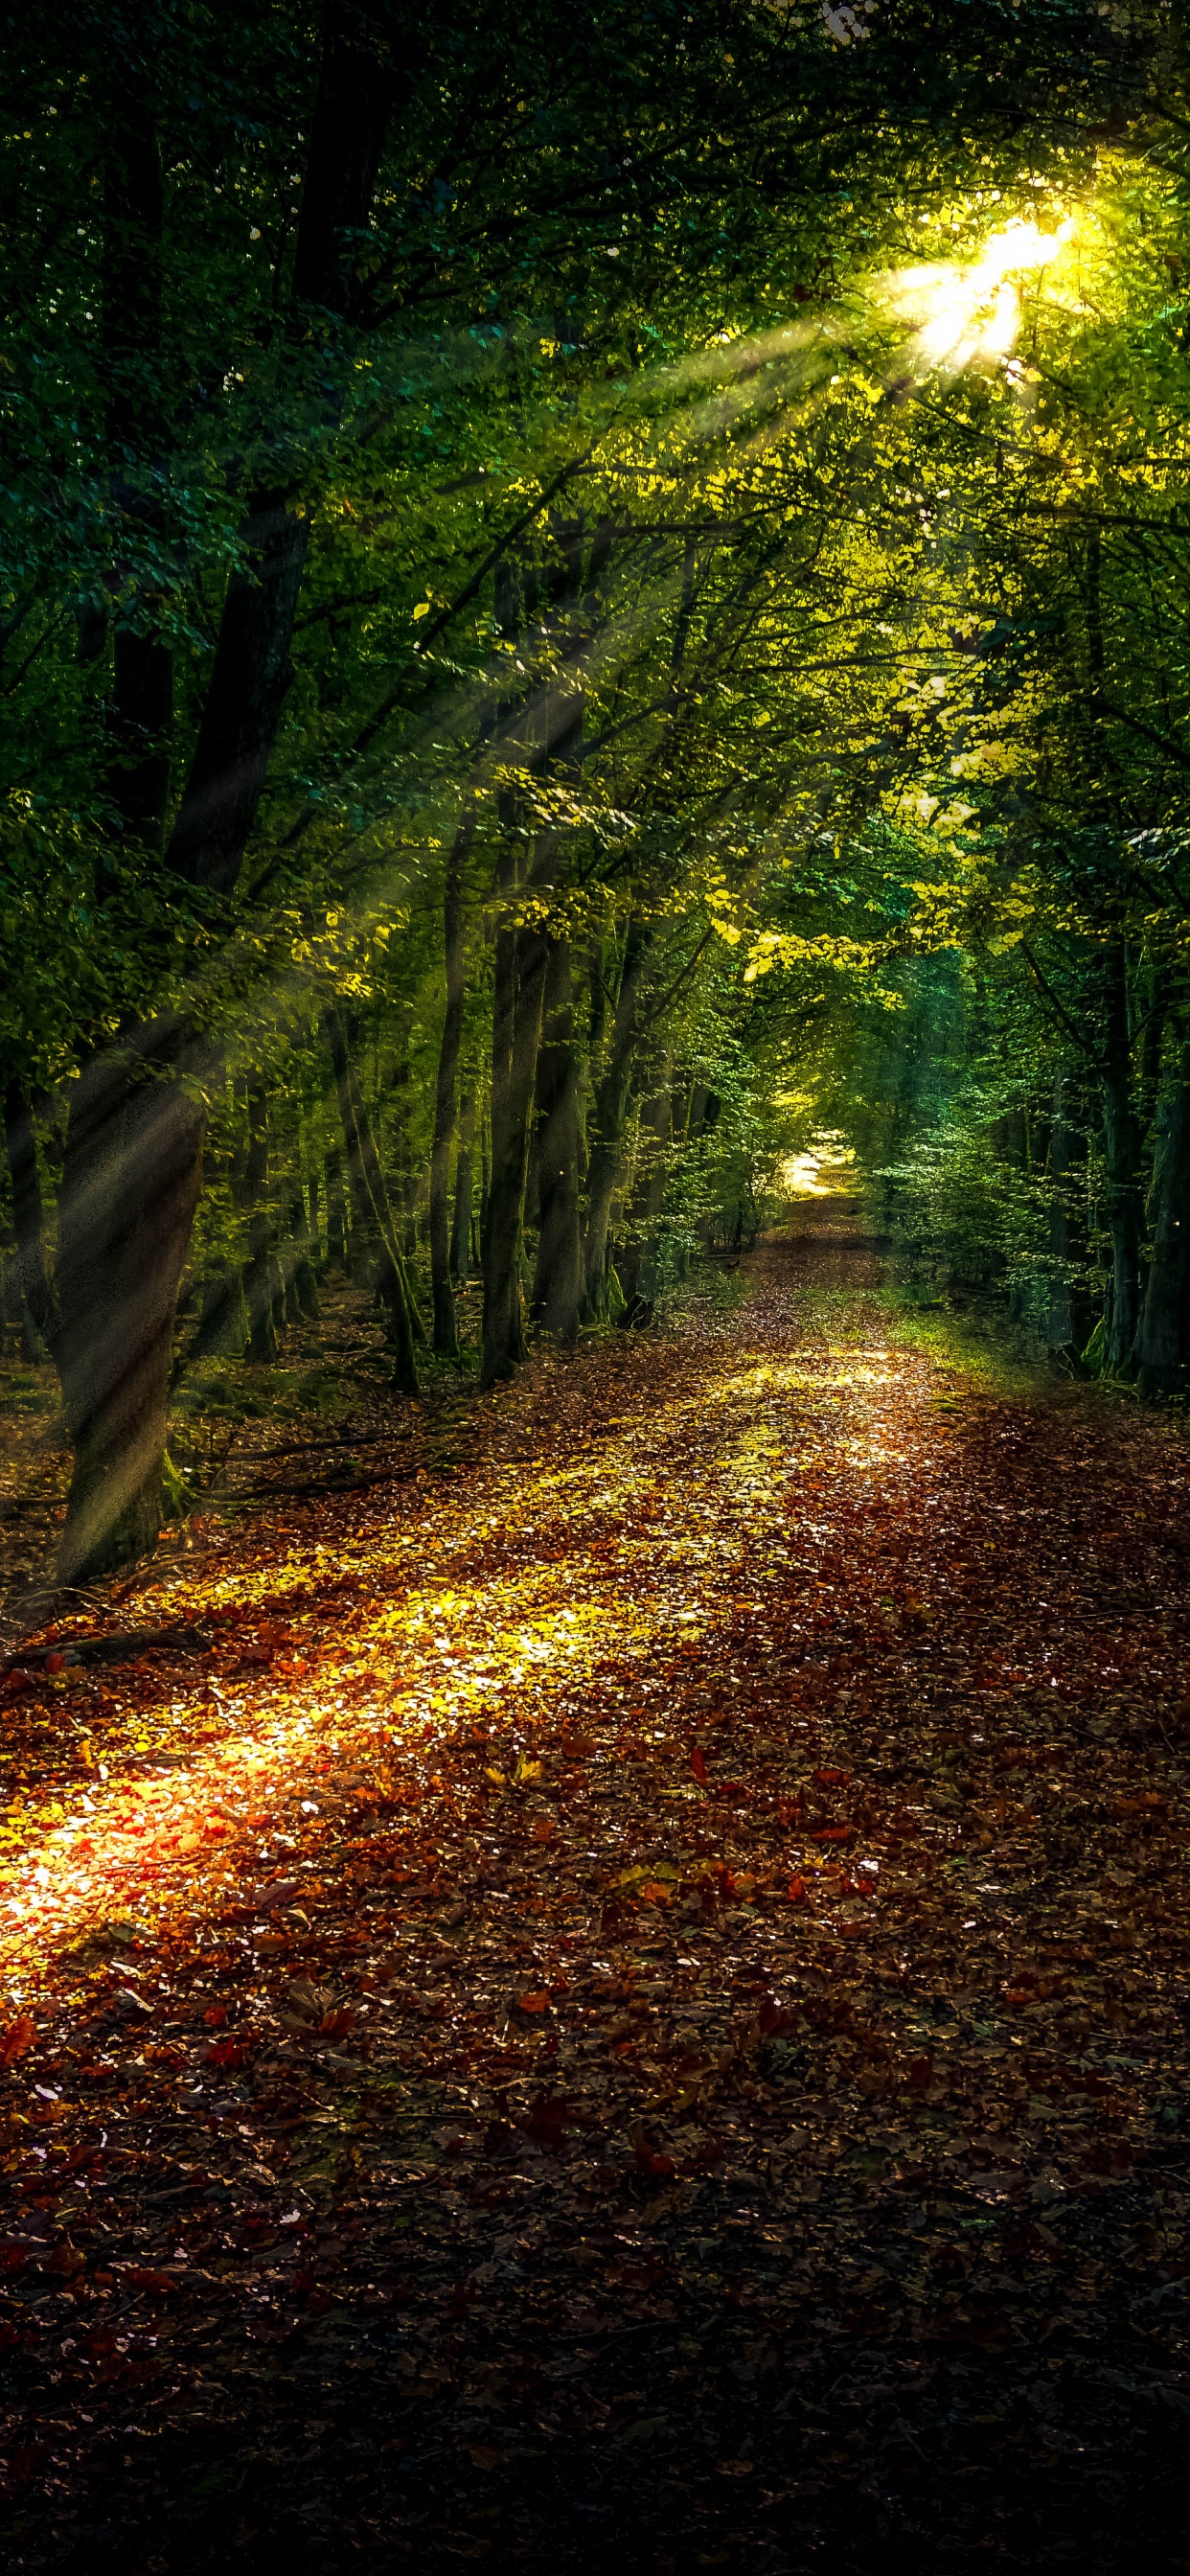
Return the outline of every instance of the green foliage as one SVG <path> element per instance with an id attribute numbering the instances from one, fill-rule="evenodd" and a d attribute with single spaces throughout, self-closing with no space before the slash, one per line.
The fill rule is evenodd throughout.
<path id="1" fill-rule="evenodd" d="M 475 1213 L 480 1218 L 495 951 L 504 932 L 570 940 L 587 1153 L 631 924 L 648 934 L 612 1228 L 619 1274 L 644 1264 L 655 1293 L 704 1241 L 746 1238 L 780 1200 L 782 1165 L 819 1122 L 852 1136 L 881 1205 L 939 1274 L 996 1285 L 1040 1314 L 1056 1277 L 1102 1289 L 1109 1241 L 1099 1109 L 1106 959 L 1122 949 L 1143 1160 L 1185 1005 L 1190 885 L 1181 826 L 1190 688 L 1185 632 L 1185 91 L 1177 30 L 1144 9 L 1091 22 L 1072 0 L 809 14 L 751 5 L 429 13 L 418 31 L 380 2 L 363 16 L 415 66 L 380 162 L 349 318 L 294 302 L 291 282 L 320 45 L 312 20 L 263 0 L 244 16 L 148 0 L 121 16 L 86 6 L 61 52 L 10 19 L 0 35 L 9 104 L 1 669 L 10 704 L 0 826 L 0 1047 L 7 1084 L 38 1098 L 40 1164 L 51 1199 L 72 1079 L 103 1040 L 176 1015 L 204 1038 L 187 1067 L 209 1119 L 183 1335 L 207 1312 L 211 1279 L 279 1260 L 281 1308 L 299 1258 L 331 1258 L 339 1126 L 324 1035 L 328 1006 L 343 1010 L 405 1257 L 421 1263 L 444 1001 L 443 894 L 457 864 L 466 988 L 459 1086 L 477 1102 Z M 250 563 L 250 498 L 265 487 L 303 522 L 307 540 L 282 718 L 239 880 L 216 899 L 169 864 L 169 832 L 199 735 L 228 588 Z M 118 662 L 133 645 L 168 657 L 173 699 L 158 743 L 169 780 L 159 832 L 128 821 Z M 1060 1079 L 1078 1078 L 1084 1176 L 1080 1246 L 1055 1253 L 1051 1105 Z M 130 206 L 133 146 L 160 192 L 160 226 Z M 267 1144 L 249 1119 L 249 1086 L 268 1095 Z"/>

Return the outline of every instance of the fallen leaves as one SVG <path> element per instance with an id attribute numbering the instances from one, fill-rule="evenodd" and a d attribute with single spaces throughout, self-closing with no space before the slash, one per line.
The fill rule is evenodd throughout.
<path id="1" fill-rule="evenodd" d="M 1032 2508 L 1045 2521 L 1055 2427 L 1127 2476 L 1178 2373 L 1177 2300 L 1190 2268 L 1190 2210 L 1180 2174 L 1188 2105 L 1178 1990 L 1188 1947 L 1176 1768 L 1157 1717 L 1185 1698 L 1185 1599 L 1171 1579 L 1156 1645 L 1101 1605 L 1100 1558 L 1159 1551 L 1181 1453 L 1135 1420 L 973 1397 L 940 1457 L 928 1360 L 907 1347 L 889 1372 L 885 1315 L 861 1293 L 791 1308 L 785 1254 L 770 1255 L 733 1326 L 543 1358 L 483 1418 L 525 1426 L 514 1474 L 494 1455 L 467 1490 L 335 1504 L 254 1525 L 145 1608 L 209 1639 L 185 1671 L 147 1650 L 77 1725 L 101 1664 L 34 1675 L 8 1702 L 20 1780 L 8 1818 L 0 2344 L 21 2367 L 9 2462 L 31 2569 L 54 2563 L 66 2495 L 130 2531 L 129 2564 L 172 2548 L 151 2471 L 114 2466 L 165 2416 L 176 2459 L 226 2458 L 230 2503 L 210 2506 L 215 2556 L 271 2546 L 295 2495 L 328 2499 L 325 2555 L 366 2509 L 395 2553 L 409 2517 L 418 2564 L 607 2561 L 606 2468 L 642 2566 L 741 2565 L 817 2550 L 884 2564 L 873 2493 L 903 2555 L 930 2563 L 916 2520 L 944 2497 L 949 2555 L 976 2563 L 1000 2496 L 1030 2479 L 1032 2388 L 1046 2389 Z M 596 1402 L 637 1433 L 612 1501 L 587 1471 L 580 1420 Z M 37 2448 L 34 2425 L 71 2414 L 76 2456 Z M 515 2496 L 517 2558 L 481 2517 Z M 724 1424 L 755 1440 L 743 1492 Z M 996 1525 L 996 1590 L 989 1590 L 982 1533 Z"/>

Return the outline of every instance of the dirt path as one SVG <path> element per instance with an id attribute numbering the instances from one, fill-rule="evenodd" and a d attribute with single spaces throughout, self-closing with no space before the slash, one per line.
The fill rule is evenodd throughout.
<path id="1" fill-rule="evenodd" d="M 464 1411 L 432 1474 L 221 1534 L 136 1596 L 136 1624 L 192 1633 L 129 1664 L 27 1667 L 4 1684 L 12 1792 L 0 1872 L 5 2239 L 0 2251 L 12 2566 L 95 2571 L 489 2569 L 782 2573 L 809 2558 L 855 2570 L 1187 2567 L 1176 2450 L 1189 2407 L 1183 1771 L 1190 1734 L 1185 1444 L 1152 1418 L 1067 1393 L 1007 1396 L 897 1332 L 845 1210 L 758 1254 L 740 1310 L 534 1366 L 517 1387 Z"/>

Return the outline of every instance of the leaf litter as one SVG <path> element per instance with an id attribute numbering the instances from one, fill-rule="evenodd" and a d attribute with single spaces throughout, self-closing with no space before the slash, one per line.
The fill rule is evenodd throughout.
<path id="1" fill-rule="evenodd" d="M 9 2562 L 16 2568 L 497 2567 L 785 2570 L 813 2554 L 859 2568 L 1183 2565 L 1175 2435 L 1190 2406 L 1185 2052 L 1186 1444 L 1175 1428 L 1086 1392 L 1004 1386 L 925 1351 L 891 1319 L 849 1212 L 827 1208 L 795 1240 L 761 1247 L 738 1312 L 695 1308 L 680 1329 L 548 1356 L 458 1424 L 450 1474 L 273 1509 L 138 1587 L 144 1646 L 124 1661 L 83 1650 L 105 1622 L 61 1620 L 2 1679 L 10 1800 L 0 1830 L 1 2333 Z"/>

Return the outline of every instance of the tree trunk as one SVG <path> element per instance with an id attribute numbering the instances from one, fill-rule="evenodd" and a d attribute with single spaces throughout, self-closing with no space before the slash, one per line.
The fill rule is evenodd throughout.
<path id="1" fill-rule="evenodd" d="M 200 1181 L 203 1120 L 178 1079 L 185 1033 L 172 1021 L 121 1037 L 90 1061 L 73 1090 L 64 1185 L 67 1258 L 63 1278 L 63 1398 L 78 1447 L 60 1561 L 73 1572 L 110 1567 L 152 1543 L 159 1528 L 170 1351 L 178 1292 Z M 182 877 L 218 895 L 235 888 L 281 716 L 309 521 L 281 487 L 269 487 L 251 498 L 243 535 L 244 558 L 229 582 L 191 770 L 167 854 Z M 410 93 L 424 43 L 419 35 L 410 62 L 394 62 L 385 11 L 362 0 L 349 13 L 328 12 L 303 186 L 290 326 L 291 340 L 310 339 L 310 308 L 348 319 L 379 158 L 395 95 Z M 146 292 L 130 275 L 152 230 L 155 136 L 133 123 L 108 185 L 109 230 L 124 225 L 131 284 L 113 399 L 127 399 L 134 464 L 153 460 L 156 430 L 137 415 L 156 349 L 152 278 Z M 130 629 L 117 657 L 118 799 L 128 828 L 151 838 L 148 799 L 164 805 L 165 680 L 139 630 Z M 114 299 L 121 252 L 113 238 L 109 278 Z"/>
<path id="2" fill-rule="evenodd" d="M 138 548 L 160 536 L 159 478 L 166 440 L 163 379 L 163 186 L 160 147 L 149 88 L 149 53 L 143 43 L 114 49 L 104 171 L 104 276 L 101 365 L 105 380 L 107 445 L 113 496 Z M 120 833 L 160 850 L 169 791 L 173 682 L 172 653 L 158 630 L 161 604 L 150 589 L 135 586 L 114 613 L 112 694 L 107 709 L 107 785 Z"/>
<path id="3" fill-rule="evenodd" d="M 1141 1321 L 1139 1345 L 1139 1392 L 1149 1400 L 1190 1395 L 1190 1033 L 1183 1033 L 1159 1107 L 1154 1199 L 1153 1252 Z"/>
<path id="4" fill-rule="evenodd" d="M 452 1277 L 461 1286 L 466 1284 L 470 1265 L 474 1185 L 473 1178 L 476 1105 L 474 1084 L 469 1081 L 460 1105 L 458 1125 L 458 1152 L 455 1171 L 450 1257 Z"/>
<path id="5" fill-rule="evenodd" d="M 539 1236 L 532 1305 L 534 1319 L 551 1335 L 570 1341 L 577 1336 L 582 1316 L 583 1276 L 579 1213 L 580 1124 L 578 1067 L 574 1039 L 574 1012 L 570 944 L 564 937 L 547 940 L 541 1041 L 536 1073 Z"/>
<path id="6" fill-rule="evenodd" d="M 404 1393 L 417 1393 L 414 1309 L 375 1142 L 351 1064 L 347 1035 L 338 1010 L 332 1005 L 324 1015 L 347 1154 L 348 1175 L 353 1199 L 362 1222 L 378 1246 L 377 1292 L 386 1311 L 388 1337 L 393 1356 L 393 1383 Z"/>
<path id="7" fill-rule="evenodd" d="M 1059 1075 L 1054 1092 L 1048 1152 L 1048 1174 L 1051 1188 L 1049 1230 L 1051 1264 L 1045 1332 L 1047 1347 L 1072 1365 L 1079 1366 L 1094 1325 L 1088 1281 L 1086 1134 L 1073 1115 L 1072 1087 L 1067 1076 Z"/>
<path id="8" fill-rule="evenodd" d="M 1122 943 L 1114 942 L 1104 958 L 1105 1006 L 1102 1081 L 1105 1165 L 1104 1213 L 1111 1241 L 1112 1272 L 1105 1344 L 1105 1360 L 1113 1374 L 1124 1375 L 1134 1366 L 1139 1325 L 1143 1215 L 1139 1133 L 1135 1114 L 1127 1003 L 1126 960 Z"/>
<path id="9" fill-rule="evenodd" d="M 527 1164 L 528 1101 L 518 1126 L 513 1080 L 518 994 L 519 940 L 513 910 L 519 875 L 515 830 L 518 819 L 517 801 L 502 792 L 496 803 L 505 831 L 501 846 L 497 887 L 498 911 L 494 936 L 489 1147 L 485 1171 L 482 1247 L 484 1293 L 482 1327 L 481 1386 L 512 1375 L 525 1354 L 520 1274 L 523 1209 Z M 516 632 L 523 614 L 524 585 L 517 565 L 504 561 L 497 569 L 497 621 L 506 636 Z"/>
<path id="10" fill-rule="evenodd" d="M 308 1320 L 318 1320 L 321 1309 L 315 1265 L 316 1241 L 312 1232 L 306 1194 L 299 1185 L 292 1196 L 290 1211 L 290 1236 L 288 1265 L 291 1299 L 297 1315 Z"/>
<path id="11" fill-rule="evenodd" d="M 535 1076 L 537 1115 L 534 1143 L 538 1244 L 533 1300 L 534 1320 L 559 1340 L 574 1341 L 582 1320 L 583 1278 L 579 1204 L 581 1143 L 579 1077 L 574 1034 L 574 1004 L 570 940 L 563 929 L 546 932 L 543 966 L 541 1039 Z M 577 623 L 585 538 L 581 518 L 554 525 L 562 563 L 559 637 L 566 687 L 555 686 L 548 714 L 550 768 L 579 791 L 584 700 L 578 659 L 582 629 Z M 601 522 L 593 553 L 587 611 L 593 610 L 596 584 L 610 544 L 610 524 Z M 562 844 L 561 875 L 569 879 L 568 845 Z M 552 836 L 548 873 L 557 874 Z"/>
<path id="12" fill-rule="evenodd" d="M 325 1190 L 327 1253 L 328 1262 L 346 1269 L 348 1257 L 348 1231 L 347 1208 L 344 1186 L 342 1150 L 333 1143 L 327 1149 L 325 1159 Z"/>
<path id="13" fill-rule="evenodd" d="M 672 1103 L 669 1059 L 666 1055 L 657 1067 L 652 1091 L 642 1107 L 636 1180 L 627 1219 L 626 1238 L 617 1266 L 625 1306 L 624 1321 L 627 1326 L 643 1326 L 652 1319 L 658 1286 L 658 1226 L 666 1190 L 667 1154 L 671 1132 Z"/>
<path id="14" fill-rule="evenodd" d="M 513 1374 L 525 1355 L 521 1268 L 530 1120 L 544 995 L 546 943 L 539 931 L 501 931 L 496 941 L 496 987 L 493 1012 L 492 1139 L 484 1262 L 483 1342 L 480 1383 L 484 1387 Z"/>
<path id="15" fill-rule="evenodd" d="M 26 1316 L 36 1340 L 52 1356 L 55 1349 L 60 1321 L 46 1266 L 44 1215 L 36 1138 L 31 1106 L 20 1083 L 12 1079 L 6 1085 L 4 1102 L 5 1138 L 11 1190 L 16 1276 Z"/>
<path id="16" fill-rule="evenodd" d="M 175 1077 L 155 1075 L 142 1054 L 111 1048 L 93 1058 L 73 1086 L 58 1214 L 58 1291 L 61 1322 L 56 1351 L 75 1462 L 58 1565 L 63 1580 L 77 1585 L 144 1553 L 154 1545 L 161 1525 L 171 1350 L 178 1295 L 200 1183 L 204 1113 Z"/>
<path id="17" fill-rule="evenodd" d="M 224 896 L 234 889 L 259 804 L 289 682 L 293 625 L 309 536 L 309 518 L 294 511 L 285 491 L 260 489 L 254 495 L 240 534 L 243 555 L 229 582 L 193 760 L 167 852 L 169 866 L 185 880 Z"/>
<path id="18" fill-rule="evenodd" d="M 438 1060 L 429 1190 L 429 1226 L 434 1350 L 450 1358 L 457 1354 L 458 1344 L 451 1279 L 450 1206 L 450 1167 L 456 1122 L 457 1074 L 465 1000 L 462 870 L 474 833 L 475 809 L 470 799 L 451 843 L 444 881 L 443 906 L 445 978 L 445 1008 Z"/>
<path id="19" fill-rule="evenodd" d="M 620 1178 L 632 1069 L 638 1037 L 638 1002 L 651 942 L 651 931 L 636 917 L 628 925 L 608 1061 L 597 1088 L 592 1121 L 592 1137 L 588 1176 L 588 1207 L 584 1248 L 586 1317 L 590 1322 L 604 1319 L 608 1301 L 608 1237 L 611 1207 Z"/>
<path id="20" fill-rule="evenodd" d="M 241 535 L 245 558 L 230 578 L 194 758 L 168 852 L 171 865 L 186 878 L 221 894 L 234 888 L 261 795 L 289 680 L 289 653 L 311 522 L 285 485 L 263 483 L 252 494 Z M 361 236 L 368 231 L 377 170 L 395 97 L 411 94 L 423 46 L 409 62 L 395 62 L 384 9 L 370 0 L 346 12 L 327 11 L 298 225 L 288 336 L 295 347 L 330 336 L 354 314 Z"/>
<path id="21" fill-rule="evenodd" d="M 550 963 L 553 976 L 551 1058 L 545 1076 L 550 1103 L 532 1138 L 544 1253 L 538 1259 L 538 1301 L 542 1319 L 565 1336 L 577 1331 L 577 1197 L 579 1150 L 568 945 L 539 926 L 512 929 L 508 901 L 516 886 L 516 799 L 504 799 L 505 855 L 500 891 L 505 908 L 496 933 L 491 1112 L 492 1160 L 485 1232 L 485 1285 L 481 1384 L 510 1375 L 525 1352 L 521 1276 L 531 1116 Z M 542 632 L 550 635 L 555 657 L 554 674 L 522 721 L 522 753 L 534 768 L 577 780 L 584 709 L 580 662 L 585 624 L 611 543 L 611 521 L 598 523 L 590 555 L 586 609 L 580 607 L 587 536 L 583 519 L 553 517 L 549 528 L 556 551 L 552 563 L 508 572 L 498 618 L 506 633 L 546 603 Z M 540 898 L 556 884 L 559 837 L 553 830 L 537 832 L 527 884 Z"/>
<path id="22" fill-rule="evenodd" d="M 389 1148 L 386 1192 L 391 1214 L 393 1238 L 404 1258 L 413 1259 L 417 1248 L 418 1201 L 422 1176 L 412 1139 L 412 1080 L 408 1049 L 413 1013 L 410 1005 L 399 1014 L 399 1043 L 388 1089 L 389 1115 Z M 422 1344 L 426 1341 L 425 1327 L 415 1306 L 414 1311 L 415 1338 Z"/>
<path id="23" fill-rule="evenodd" d="M 244 1297 L 249 1319 L 248 1357 L 254 1362 L 265 1366 L 275 1363 L 279 1355 L 278 1304 L 281 1276 L 274 1246 L 269 1201 L 269 1103 L 264 1077 L 254 1073 L 246 1084 L 248 1146 L 242 1181 L 242 1196 L 248 1212 L 248 1256 L 243 1275 Z"/>
<path id="24" fill-rule="evenodd" d="M 248 1346 L 250 1327 L 242 1264 L 230 1259 L 213 1262 L 203 1277 L 199 1319 L 192 1344 L 175 1366 L 172 1383 L 178 1383 L 198 1360 L 219 1357 L 242 1359 Z"/>
<path id="25" fill-rule="evenodd" d="M 475 1251 L 478 1265 L 482 1269 L 486 1256 L 491 1189 L 491 1119 L 489 1102 L 482 1126 L 480 1159 L 481 1165 L 480 1203 Z"/>

